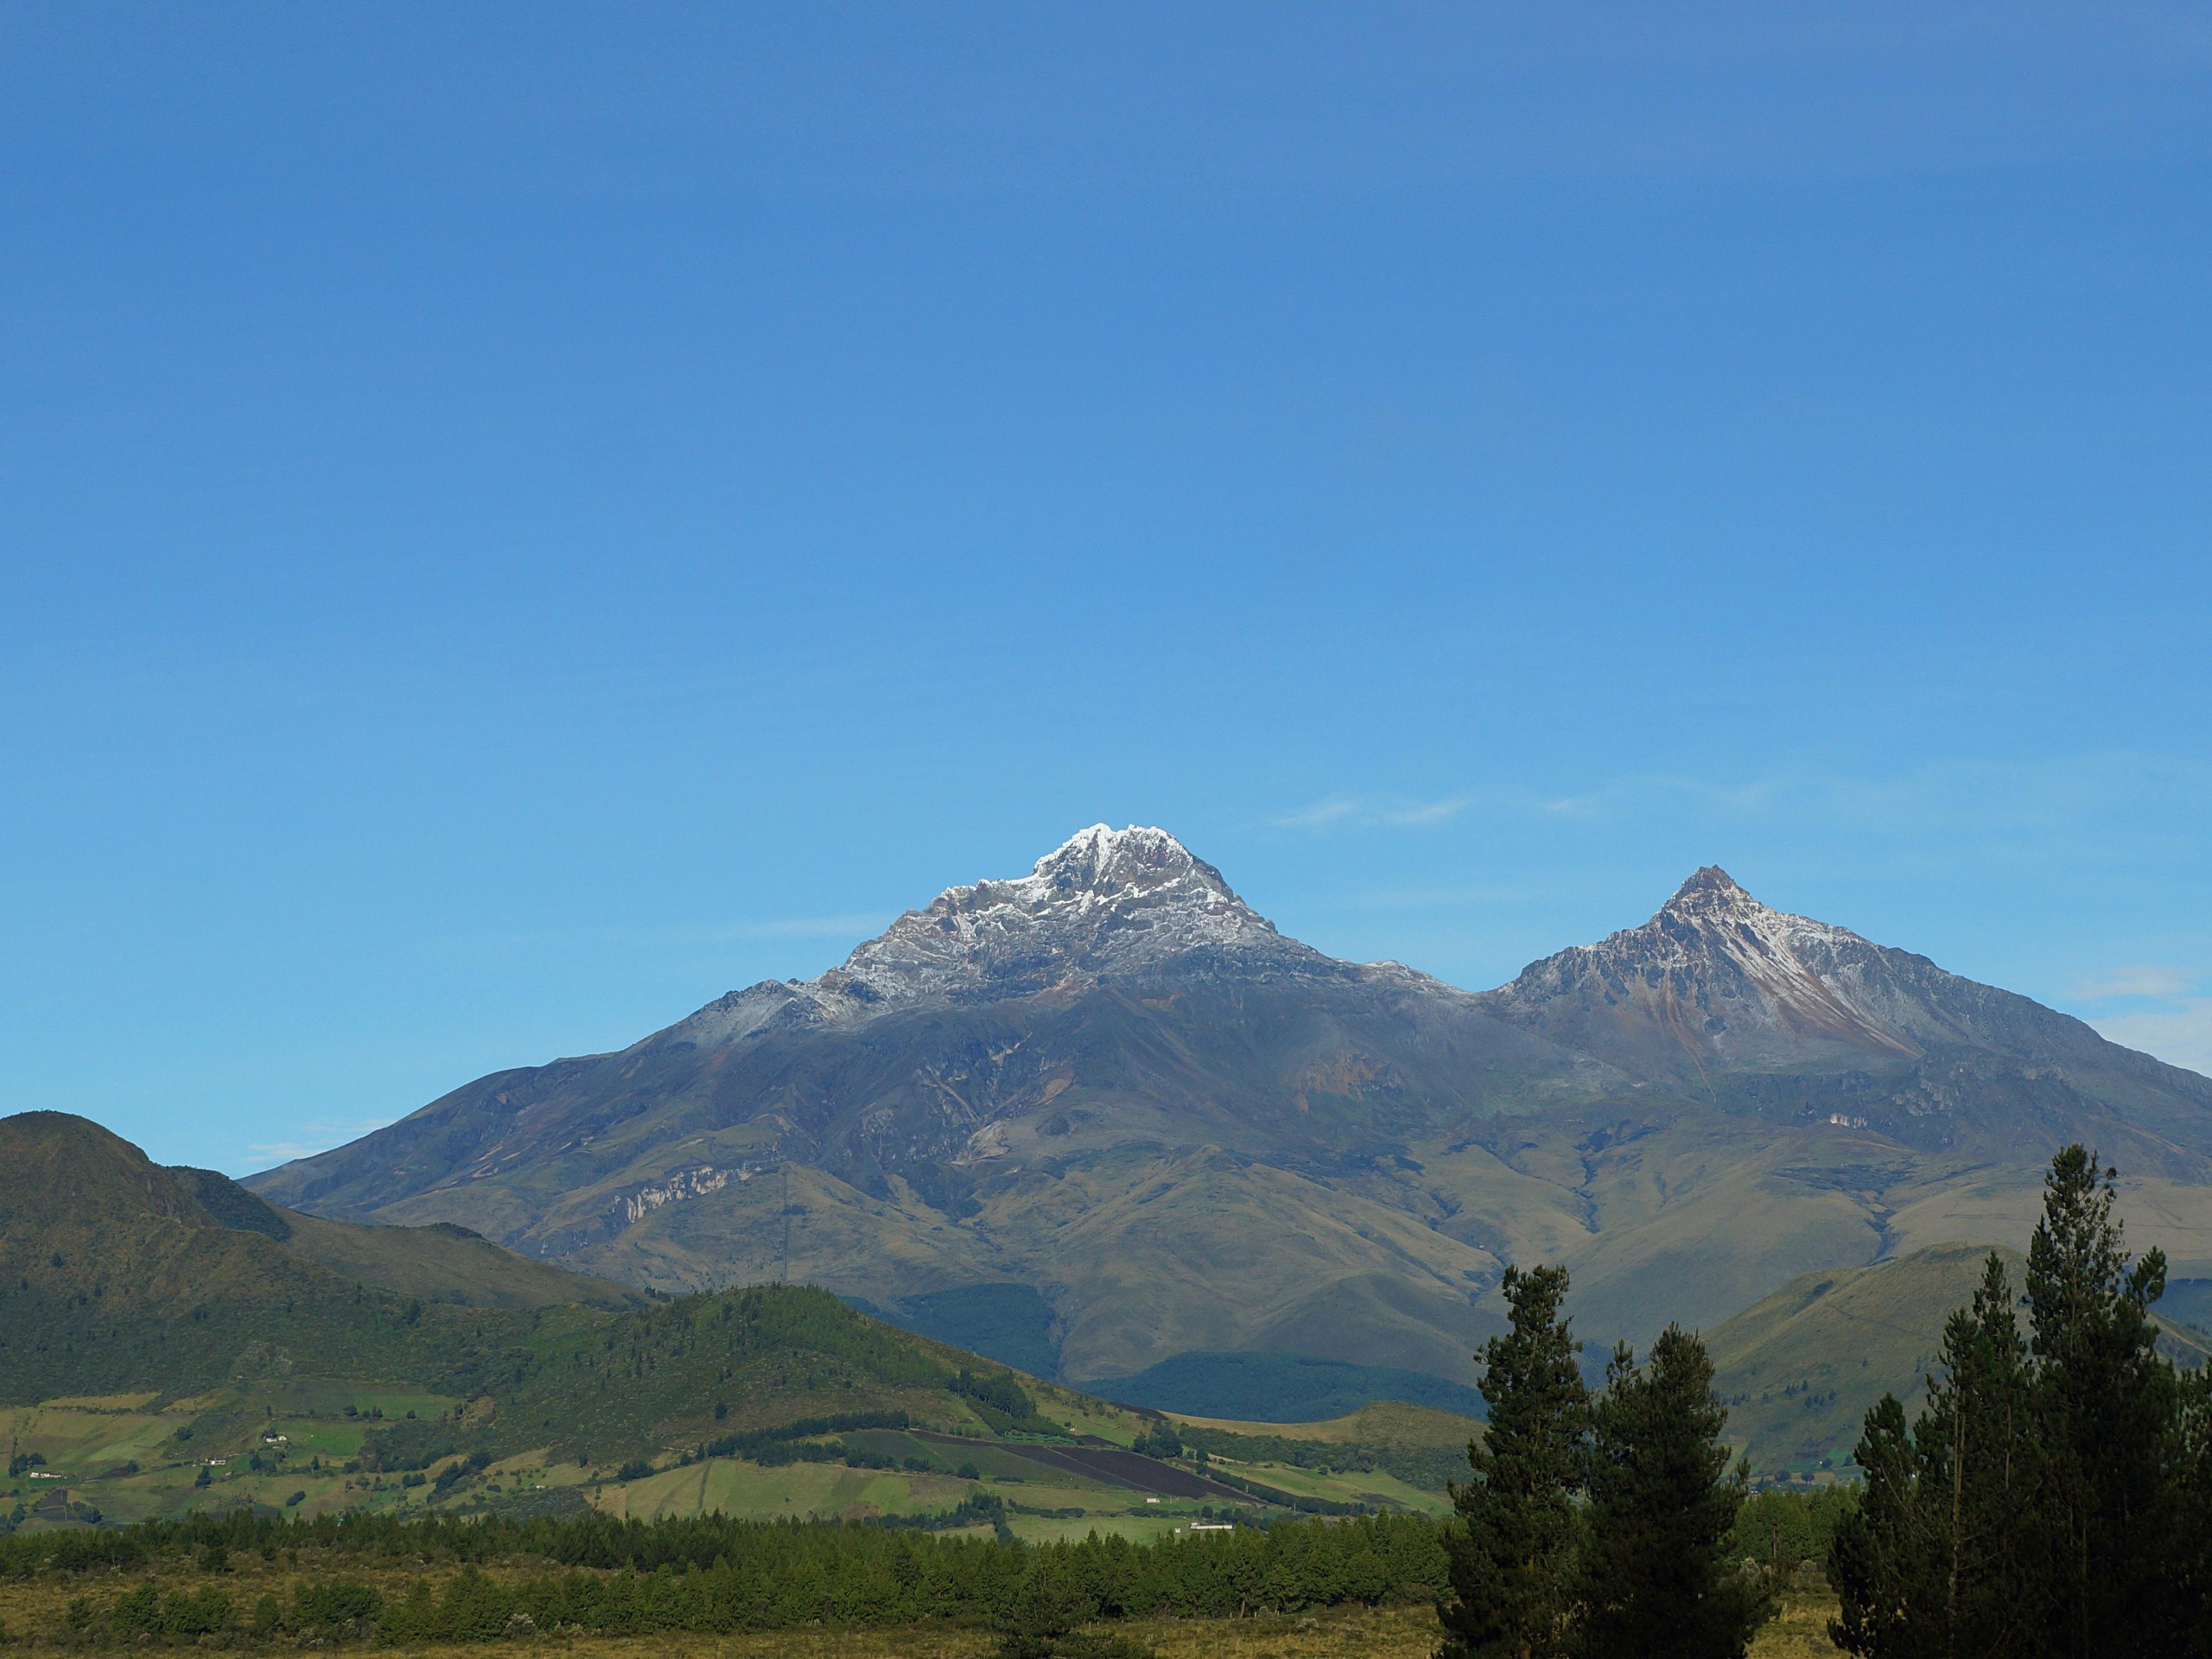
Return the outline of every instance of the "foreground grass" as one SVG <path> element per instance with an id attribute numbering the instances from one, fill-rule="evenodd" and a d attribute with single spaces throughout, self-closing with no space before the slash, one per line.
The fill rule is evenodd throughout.
<path id="1" fill-rule="evenodd" d="M 938 1628 L 889 1628 L 744 1633 L 723 1637 L 673 1635 L 577 1640 L 545 1637 L 526 1643 L 400 1645 L 386 1650 L 416 1659 L 486 1659 L 500 1653 L 540 1649 L 574 1655 L 575 1659 L 985 1659 L 997 1645 L 986 1632 Z M 1112 1627 L 1151 1646 L 1162 1659 L 1328 1659 L 1351 1653 L 1382 1659 L 1429 1659 L 1440 1635 L 1433 1612 L 1427 1607 L 1330 1609 L 1311 1615 L 1222 1619 L 1134 1620 Z M 1835 1654 L 1824 1632 L 1835 1600 L 1825 1592 L 1791 1592 L 1778 1618 L 1762 1630 L 1751 1649 L 1752 1659 L 1801 1659 Z M 0 1619 L 12 1638 L 36 1632 L 41 1646 L 55 1645 L 63 1596 L 47 1586 L 0 1586 Z"/>
<path id="2" fill-rule="evenodd" d="M 1433 1611 L 1424 1607 L 1332 1610 L 1308 1616 L 1236 1619 L 1135 1620 L 1110 1628 L 1150 1645 L 1162 1659 L 1338 1659 L 1352 1653 L 1375 1659 L 1429 1659 L 1441 1635 Z M 994 1639 L 978 1631 L 873 1630 L 766 1633 L 721 1638 L 637 1638 L 589 1644 L 593 1659 L 985 1659 L 997 1646 Z M 1751 1647 L 1752 1659 L 1791 1659 L 1835 1654 L 1824 1632 L 1835 1605 L 1830 1595 L 1793 1594 Z M 471 1659 L 461 1649 L 423 1649 L 423 1659 Z"/>

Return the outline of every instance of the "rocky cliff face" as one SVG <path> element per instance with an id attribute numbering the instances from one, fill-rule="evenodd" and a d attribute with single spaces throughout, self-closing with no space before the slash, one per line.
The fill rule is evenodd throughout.
<path id="1" fill-rule="evenodd" d="M 1700 871 L 1646 924 L 1535 963 L 1506 988 L 1473 995 L 1398 965 L 1340 963 L 1283 936 L 1169 834 L 1096 825 L 1015 878 L 950 888 L 818 977 L 736 991 L 625 1050 L 483 1077 L 353 1145 L 268 1173 L 251 1184 L 280 1203 L 350 1219 L 460 1223 L 537 1255 L 667 1290 L 780 1277 L 810 1278 L 881 1305 L 966 1283 L 1026 1285 L 1050 1301 L 1067 1376 L 1113 1376 L 1190 1349 L 1284 1348 L 1465 1375 L 1507 1259 L 1578 1262 L 1598 1338 L 1728 1314 L 1798 1271 L 1872 1261 L 1927 1227 L 1997 1227 L 2051 1147 L 2082 1135 L 2135 1170 L 2198 1184 L 2212 1179 L 2212 1083 L 2113 1046 L 2078 1022 L 1835 927 L 1765 907 L 1716 868 Z M 1988 1198 L 1978 1210 L 1942 1197 L 1973 1179 Z"/>

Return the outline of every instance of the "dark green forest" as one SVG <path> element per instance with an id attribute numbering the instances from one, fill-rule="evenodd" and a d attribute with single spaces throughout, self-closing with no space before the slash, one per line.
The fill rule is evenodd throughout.
<path id="1" fill-rule="evenodd" d="M 2158 1251 L 2131 1260 L 2113 1213 L 2113 1173 L 2077 1145 L 2054 1160 L 2022 1287 L 2009 1283 L 2001 1258 L 1992 1255 L 1976 1295 L 1949 1320 L 1926 1408 L 1910 1426 L 1894 1398 L 1870 1412 L 1857 1457 L 1866 1474 L 1862 1504 L 1837 1530 L 1828 1569 L 1842 1602 L 1833 1635 L 1845 1650 L 1878 1659 L 2001 1654 L 2042 1659 L 2199 1655 L 2212 1651 L 2212 1376 L 2178 1370 L 2159 1353 L 2149 1310 L 2163 1292 L 2166 1264 Z"/>
<path id="2" fill-rule="evenodd" d="M 1822 1560 L 1840 1603 L 1830 1635 L 1845 1651 L 1876 1659 L 2126 1659 L 2212 1654 L 2212 1375 L 2180 1370 L 2161 1353 L 2151 1309 L 2164 1291 L 2166 1266 L 2158 1252 L 2132 1259 L 2113 1213 L 2115 1172 L 2077 1144 L 2053 1159 L 2022 1287 L 2010 1284 L 2002 1255 L 1992 1253 L 1973 1301 L 1951 1316 L 1917 1422 L 1890 1395 L 1869 1412 L 1856 1457 L 1865 1478 L 1858 1491 L 1783 1505 L 1774 1494 L 1751 1498 L 1744 1466 L 1730 1467 L 1711 1363 L 1699 1339 L 1670 1326 L 1641 1365 L 1625 1346 L 1614 1354 L 1601 1391 L 1587 1389 L 1562 1309 L 1568 1276 L 1554 1267 L 1507 1274 L 1510 1328 L 1484 1351 L 1489 1425 L 1445 1541 L 1451 1588 L 1440 1609 L 1451 1659 L 1736 1659 L 1770 1611 L 1782 1571 L 1801 1550 Z"/>

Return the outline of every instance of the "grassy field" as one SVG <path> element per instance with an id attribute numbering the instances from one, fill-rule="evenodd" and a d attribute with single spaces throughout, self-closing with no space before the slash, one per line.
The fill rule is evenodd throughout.
<path id="1" fill-rule="evenodd" d="M 1239 1619 L 1135 1620 L 1113 1628 L 1147 1643 L 1164 1659 L 1337 1659 L 1351 1652 L 1382 1659 L 1428 1659 L 1440 1636 L 1433 1612 L 1427 1607 L 1352 1608 L 1292 1617 L 1259 1616 Z M 981 1630 L 911 1628 L 767 1632 L 723 1637 L 661 1636 L 650 1638 L 539 1638 L 533 1646 L 576 1650 L 591 1659 L 982 1659 L 996 1647 L 994 1639 Z M 1798 1659 L 1835 1653 L 1824 1631 L 1835 1604 L 1827 1594 L 1795 1592 L 1786 1599 L 1779 1617 L 1761 1631 L 1751 1649 L 1753 1659 Z M 59 1629 L 67 1599 L 78 1586 L 37 1582 L 0 1585 L 0 1624 L 12 1635 Z M 229 1588 L 247 1600 L 268 1590 L 287 1596 L 299 1575 L 243 1561 Z M 484 1647 L 431 1645 L 398 1649 L 420 1659 L 477 1659 Z M 417 1573 L 391 1573 L 388 1592 Z"/>
<path id="2" fill-rule="evenodd" d="M 532 1450 L 514 1452 L 437 1489 L 424 1474 L 361 1469 L 356 1461 L 376 1410 L 388 1424 L 411 1411 L 432 1419 L 458 1404 L 455 1399 L 372 1382 L 352 1386 L 319 1379 L 258 1382 L 166 1403 L 149 1393 L 67 1398 L 0 1409 L 0 1444 L 45 1460 L 0 1481 L 0 1526 L 20 1510 L 25 1525 L 123 1523 L 249 1503 L 307 1517 L 344 1510 L 406 1514 L 545 1500 L 584 1503 L 638 1521 L 721 1512 L 747 1519 L 855 1519 L 940 1513 L 985 1492 L 1004 1499 L 1014 1533 L 1035 1541 L 1096 1530 L 1146 1540 L 1213 1510 L 1202 1502 L 1149 1495 L 1027 1460 L 1014 1443 L 930 1444 L 898 1431 L 857 1431 L 845 1437 L 852 1447 L 901 1463 L 893 1470 L 809 1461 L 766 1466 L 737 1458 L 714 1458 L 620 1481 L 612 1468 Z M 1220 1467 L 1277 1491 L 1328 1502 L 1442 1514 L 1445 1498 L 1378 1471 L 1331 1471 L 1265 1459 L 1222 1459 Z M 1451 1432 L 1465 1421 L 1406 1408 L 1371 1408 L 1337 1424 L 1298 1426 L 1311 1439 L 1388 1440 Z M 1078 1429 L 1111 1429 L 1124 1445 L 1139 1419 L 1064 1410 L 1078 1397 L 1045 1389 L 1046 1402 Z"/>
<path id="3" fill-rule="evenodd" d="M 1443 1447 L 1463 1452 L 1471 1435 L 1479 1432 L 1480 1424 L 1458 1414 L 1425 1406 L 1394 1402 L 1376 1402 L 1339 1417 L 1306 1422 L 1254 1421 L 1207 1418 L 1180 1413 L 1166 1414 L 1179 1423 L 1243 1435 L 1338 1444 L 1361 1444 L 1377 1446 L 1414 1448 Z"/>

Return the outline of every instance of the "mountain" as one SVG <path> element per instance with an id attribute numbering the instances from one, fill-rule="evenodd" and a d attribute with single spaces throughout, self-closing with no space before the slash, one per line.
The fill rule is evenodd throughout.
<path id="1" fill-rule="evenodd" d="M 2201 1181 L 2212 1173 L 2212 1082 L 2107 1040 L 2085 1024 L 2019 996 L 1948 973 L 1923 957 L 1874 944 L 1847 930 L 1766 907 L 1716 867 L 1698 870 L 1646 924 L 1540 961 L 1481 1001 L 1496 1017 L 1646 1081 L 1734 1110 L 1787 1121 L 1838 1116 L 1916 1148 L 1999 1151 L 2028 1136 L 2040 1147 L 2080 1140 L 2097 1144 L 2139 1173 L 2152 1168 Z"/>
<path id="2" fill-rule="evenodd" d="M 1535 963 L 1507 987 L 1473 995 L 1399 964 L 1340 963 L 1285 937 L 1164 830 L 1099 827 L 1078 834 L 1020 878 L 952 887 L 817 978 L 738 990 L 623 1051 L 493 1073 L 354 1143 L 252 1179 L 263 1197 L 340 1221 L 460 1224 L 537 1258 L 666 1293 L 781 1280 L 813 1281 L 918 1325 L 943 1317 L 1066 1379 L 1197 1373 L 1211 1355 L 1332 1359 L 1471 1382 L 1471 1350 L 1501 1323 L 1495 1287 L 1508 1261 L 1567 1263 L 1580 1328 L 1594 1341 L 1644 1340 L 1669 1319 L 1713 1326 L 1806 1272 L 1867 1265 L 1948 1240 L 2024 1242 L 2050 1151 L 2081 1135 L 2121 1162 L 2137 1243 L 2164 1244 L 2180 1275 L 2212 1274 L 2212 1082 L 2110 1044 L 2082 1023 L 1832 926 L 1768 909 L 1717 869 L 1700 870 L 1646 924 Z"/>
<path id="3" fill-rule="evenodd" d="M 1440 1124 L 1598 1098 L 1626 1079 L 1489 1017 L 1468 995 L 1395 964 L 1349 965 L 1285 938 L 1164 832 L 1096 829 L 1073 838 L 1020 880 L 952 888 L 813 982 L 754 985 L 621 1052 L 484 1077 L 364 1141 L 254 1179 L 257 1192 L 313 1212 L 359 1220 L 461 1223 L 521 1250 L 664 1291 L 804 1278 L 887 1307 L 931 1291 L 995 1281 L 1032 1285 L 1055 1309 L 1060 1371 L 1071 1376 L 1121 1374 L 1188 1350 L 1383 1345 L 1461 1371 L 1469 1346 L 1495 1324 L 1473 1299 L 1502 1269 L 1493 1249 L 1438 1227 L 1435 1203 L 1409 1214 L 1401 1197 L 1405 1148 Z M 1274 1248 L 1286 1227 L 1300 1240 L 1294 1253 Z"/>

